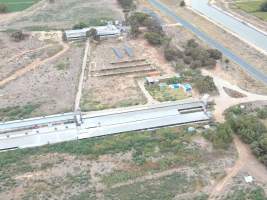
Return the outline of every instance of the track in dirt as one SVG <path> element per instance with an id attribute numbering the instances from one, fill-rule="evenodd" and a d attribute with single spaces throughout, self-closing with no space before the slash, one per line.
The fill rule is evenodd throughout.
<path id="1" fill-rule="evenodd" d="M 38 59 L 33 62 L 25 67 L 20 69 L 16 71 L 11 75 L 0 81 L 0 87 L 2 87 L 12 81 L 22 76 L 28 72 L 33 70 L 39 66 L 52 60 L 59 57 L 60 56 L 69 50 L 69 46 L 66 44 L 62 42 L 59 43 L 63 46 L 63 49 L 59 52 L 51 57 L 48 58 L 43 60 Z M 33 51 L 32 49 L 31 51 Z"/>

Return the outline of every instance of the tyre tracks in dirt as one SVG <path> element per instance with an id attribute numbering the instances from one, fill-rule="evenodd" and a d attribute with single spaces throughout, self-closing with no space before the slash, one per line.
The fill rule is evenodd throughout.
<path id="1" fill-rule="evenodd" d="M 54 55 L 48 58 L 43 60 L 37 59 L 30 64 L 23 68 L 19 69 L 9 76 L 0 81 L 0 87 L 2 87 L 11 82 L 15 80 L 29 72 L 44 64 L 57 58 L 69 50 L 69 45 L 63 42 L 60 42 L 60 43 L 62 46 L 63 47 L 61 51 L 60 51 Z M 30 50 L 33 51 L 35 50 Z M 39 48 L 38 49 L 39 51 Z"/>

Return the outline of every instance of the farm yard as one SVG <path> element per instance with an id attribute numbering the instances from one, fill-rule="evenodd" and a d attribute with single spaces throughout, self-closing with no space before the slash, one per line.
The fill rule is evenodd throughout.
<path id="1" fill-rule="evenodd" d="M 41 0 L 0 0 L 0 4 L 3 4 L 7 6 L 7 12 L 16 12 L 24 10 L 30 7 L 34 4 L 40 1 Z"/>
<path id="2" fill-rule="evenodd" d="M 1 58 L 0 101 L 0 106 L 1 120 L 5 120 L 16 119 L 24 117 L 28 117 L 60 113 L 72 110 L 74 102 L 82 58 L 84 48 L 84 44 L 63 44 L 61 41 L 61 34 L 57 32 L 51 32 L 46 34 L 40 33 L 35 33 L 19 43 L 10 41 L 9 37 L 7 33 L 1 33 L 0 37 L 1 41 Z M 5 57 L 8 53 L 9 57 Z"/>
<path id="3" fill-rule="evenodd" d="M 116 40 L 112 40 L 102 41 L 98 44 L 93 46 L 91 51 L 92 53 L 89 59 L 87 80 L 85 81 L 83 95 L 81 102 L 81 109 L 85 111 L 128 106 L 142 104 L 146 104 L 146 99 L 136 81 L 144 79 L 147 75 L 155 73 L 159 74 L 174 73 L 173 69 L 169 63 L 164 58 L 164 57 L 157 48 L 151 46 L 148 50 L 147 46 L 150 45 L 143 39 L 116 41 Z"/>
<path id="4" fill-rule="evenodd" d="M 43 1 L 39 4 L 43 4 L 33 9 L 28 12 L 23 13 L 20 17 L 15 17 L 2 23 L 5 28 L 12 29 L 22 29 L 20 28 L 31 30 L 47 30 L 54 29 L 52 30 L 70 29 L 76 24 L 82 22 L 88 25 L 98 25 L 103 24 L 103 20 L 122 20 L 123 14 L 116 1 L 117 0 L 105 0 L 101 1 L 93 0 L 88 1 L 86 0 L 58 0 L 53 3 L 49 3 L 49 1 Z"/>

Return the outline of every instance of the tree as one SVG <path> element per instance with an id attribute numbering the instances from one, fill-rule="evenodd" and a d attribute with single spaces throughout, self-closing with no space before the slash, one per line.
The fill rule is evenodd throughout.
<path id="1" fill-rule="evenodd" d="M 98 37 L 97 30 L 95 28 L 92 28 L 88 31 L 87 31 L 86 35 L 88 35 L 86 36 L 95 40 L 99 40 L 99 35 Z"/>
<path id="2" fill-rule="evenodd" d="M 267 12 L 267 1 L 266 1 L 262 3 L 260 7 L 260 11 L 265 12 Z"/>
<path id="3" fill-rule="evenodd" d="M 190 66 L 192 69 L 201 68 L 202 66 L 202 62 L 200 60 L 196 60 L 192 62 Z"/>
<path id="4" fill-rule="evenodd" d="M 164 34 L 163 31 L 160 21 L 154 18 L 150 17 L 148 19 L 147 17 L 144 21 L 144 25 L 147 27 L 149 31 L 154 32 L 155 32 L 162 35 Z"/>
<path id="5" fill-rule="evenodd" d="M 19 31 L 16 31 L 11 34 L 11 37 L 14 41 L 19 42 L 25 39 L 28 35 L 23 33 L 20 29 Z"/>
<path id="6" fill-rule="evenodd" d="M 184 0 L 182 0 L 180 3 L 180 7 L 184 7 L 186 4 Z"/>
<path id="7" fill-rule="evenodd" d="M 215 60 L 219 60 L 222 59 L 222 54 L 219 50 L 215 49 L 208 49 L 207 52 L 209 53 L 209 57 L 215 59 Z"/>
<path id="8" fill-rule="evenodd" d="M 164 55 L 166 59 L 166 60 L 171 61 L 177 60 L 177 58 L 182 58 L 183 56 L 183 54 L 179 49 L 167 47 L 164 49 Z"/>
<path id="9" fill-rule="evenodd" d="M 0 13 L 6 13 L 7 11 L 7 6 L 4 4 L 0 4 Z"/>
<path id="10" fill-rule="evenodd" d="M 187 41 L 187 47 L 190 47 L 195 48 L 199 46 L 197 42 L 196 43 L 195 39 L 191 39 Z"/>
<path id="11" fill-rule="evenodd" d="M 144 25 L 145 20 L 149 18 L 149 17 L 146 13 L 140 12 L 135 12 L 129 17 L 129 21 L 135 20 L 133 21 L 139 22 L 137 23 L 141 26 L 142 25 Z"/>
<path id="12" fill-rule="evenodd" d="M 208 76 L 198 76 L 200 77 L 196 77 L 195 84 L 194 84 L 197 89 L 198 90 L 200 94 L 210 93 L 214 93 L 217 92 L 217 89 L 215 85 L 212 77 Z"/>
<path id="13" fill-rule="evenodd" d="M 162 35 L 159 34 L 154 32 L 147 32 L 145 35 L 145 37 L 150 44 L 155 45 L 161 45 L 163 43 L 163 39 Z"/>

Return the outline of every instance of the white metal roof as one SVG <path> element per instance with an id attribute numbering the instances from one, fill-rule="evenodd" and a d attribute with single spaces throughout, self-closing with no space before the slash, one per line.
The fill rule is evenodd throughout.
<path id="1" fill-rule="evenodd" d="M 91 29 L 93 28 L 96 29 L 98 37 L 99 36 L 117 35 L 121 34 L 120 33 L 120 31 L 116 26 L 112 25 L 108 24 L 110 25 L 102 26 L 98 26 L 86 28 L 74 30 L 66 30 L 65 33 L 67 38 L 73 38 L 82 37 L 86 37 L 86 33 Z"/>

